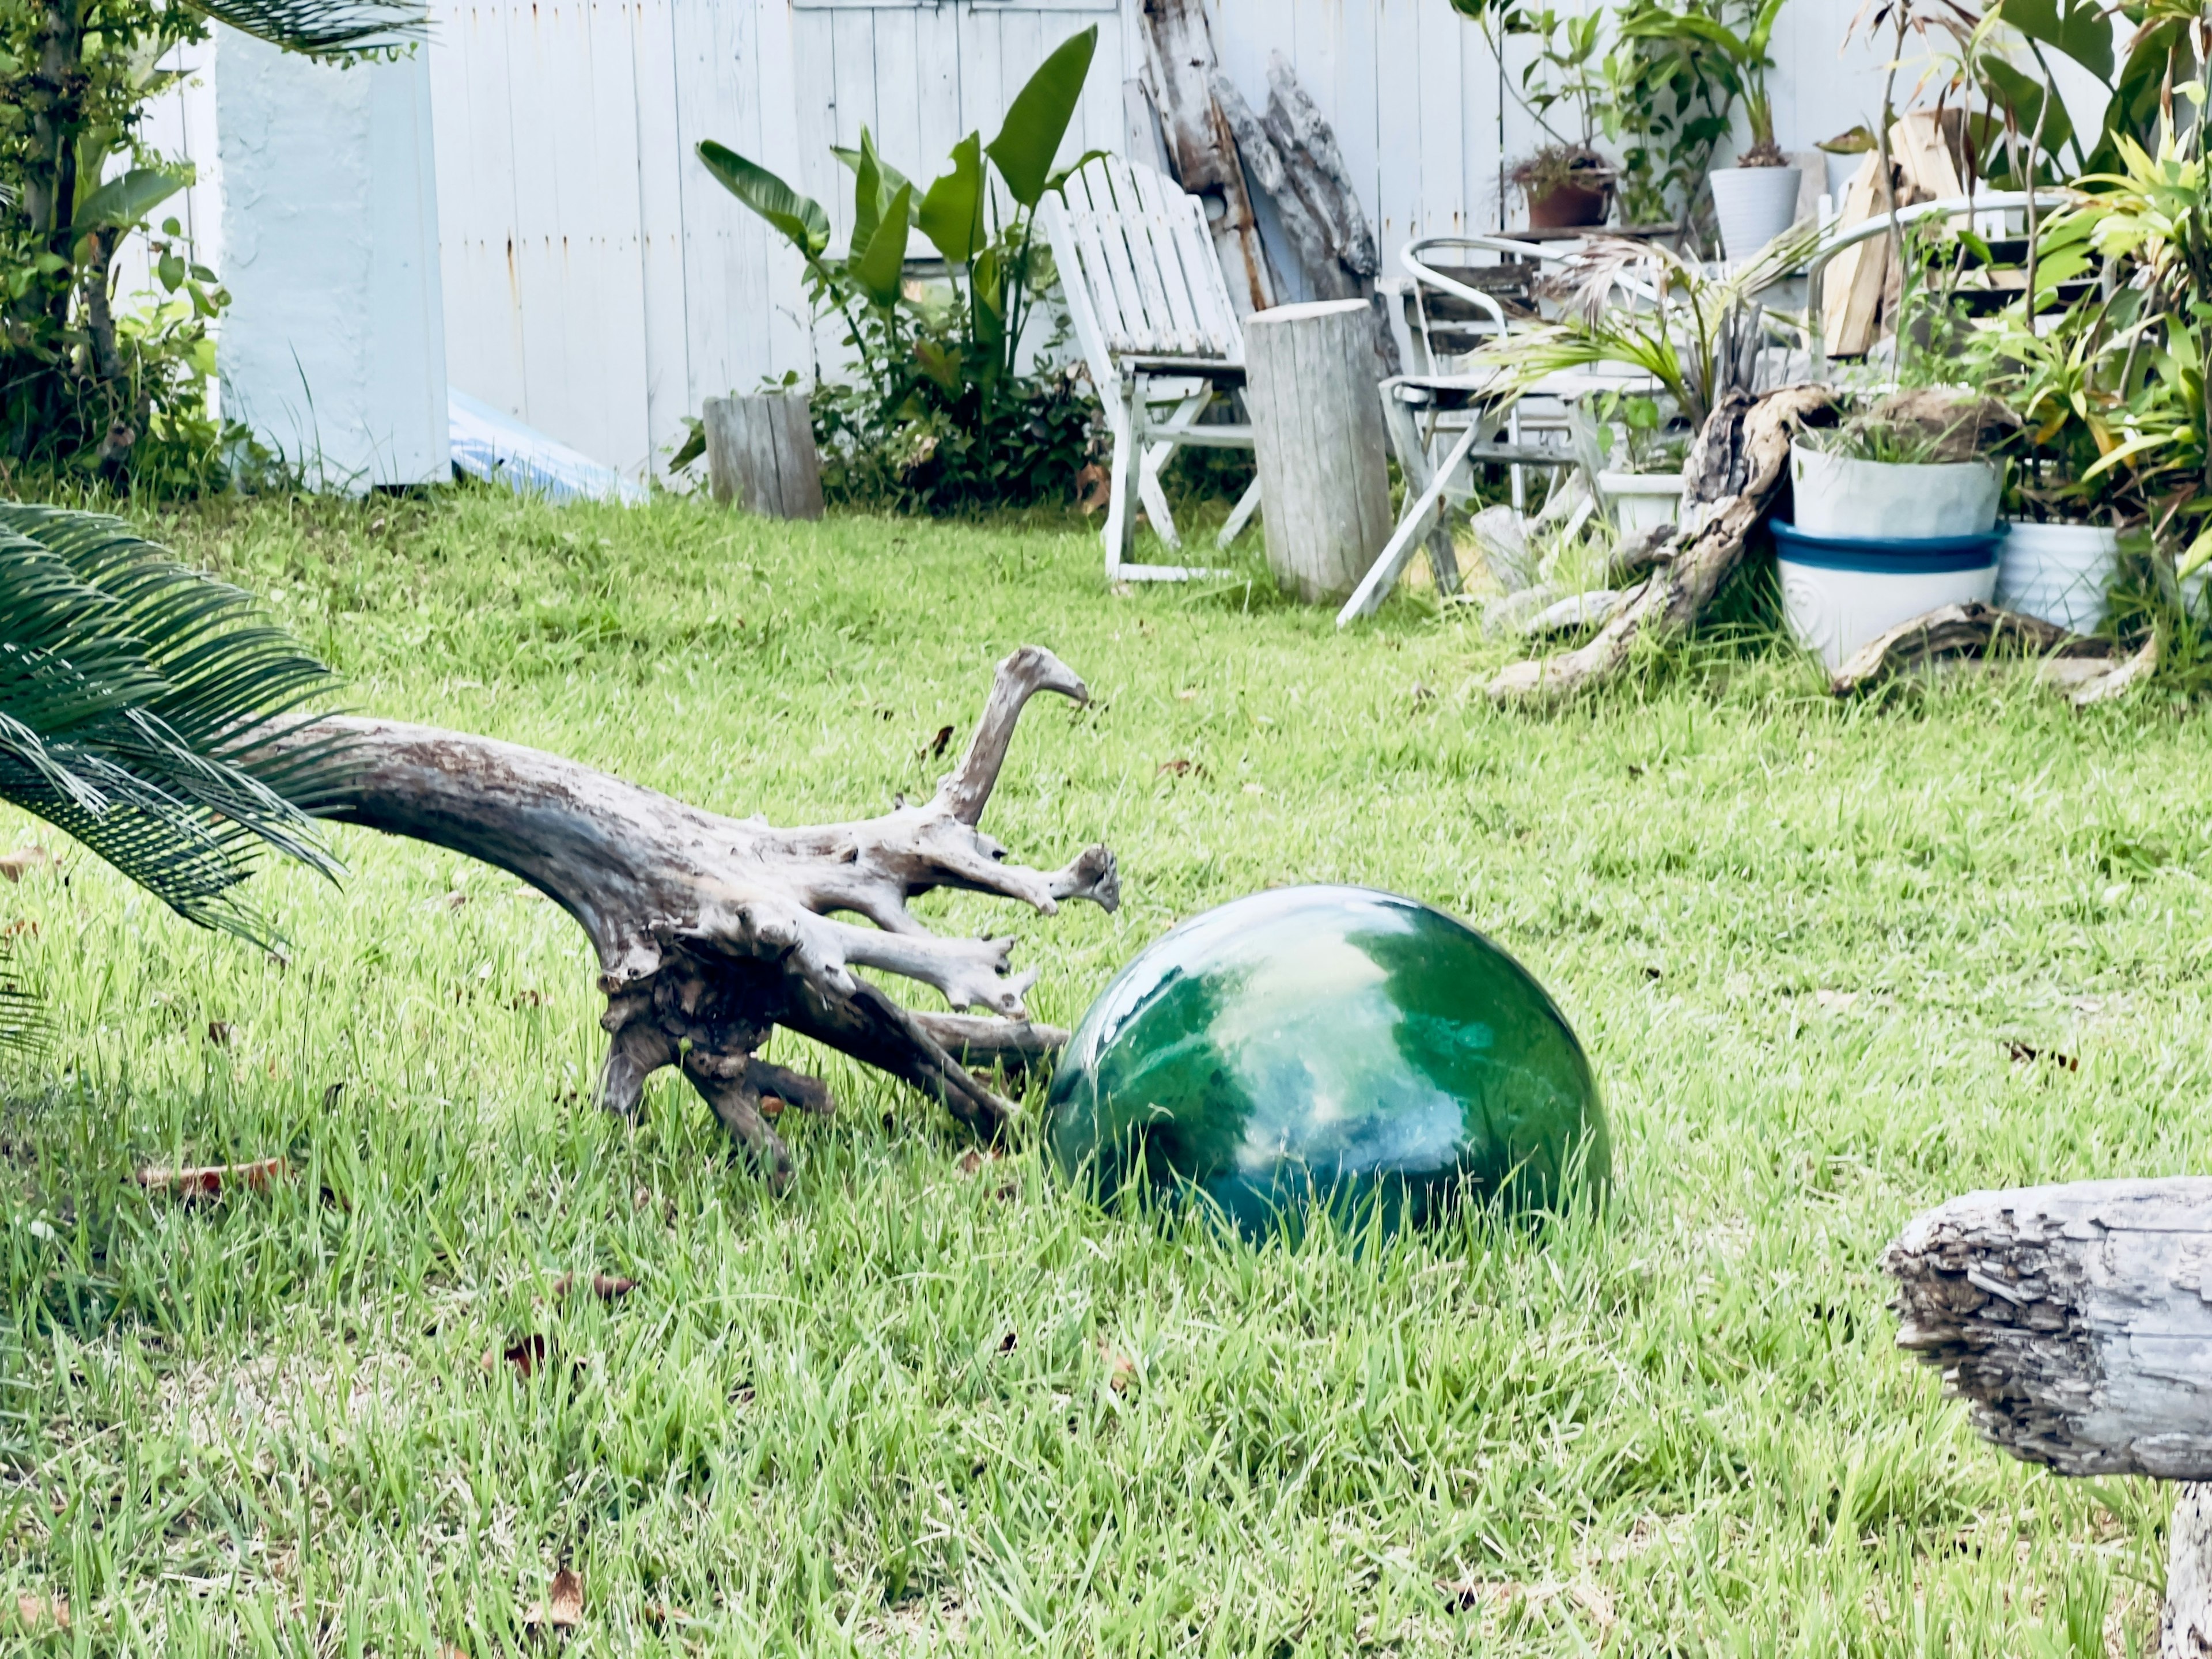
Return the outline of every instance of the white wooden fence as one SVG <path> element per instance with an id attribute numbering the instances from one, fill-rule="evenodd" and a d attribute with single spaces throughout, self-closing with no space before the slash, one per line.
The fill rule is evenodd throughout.
<path id="1" fill-rule="evenodd" d="M 871 129 L 887 159 L 925 181 L 967 131 L 994 131 L 1012 94 L 1053 46 L 1095 21 L 1101 44 L 1069 149 L 1124 147 L 1121 83 L 1141 70 L 1140 0 L 434 0 L 431 64 L 448 365 L 453 384 L 635 476 L 658 470 L 703 400 L 815 362 L 795 259 L 699 166 L 693 146 L 711 137 L 776 170 L 829 205 L 840 230 L 849 215 L 849 179 L 828 151 Z M 1509 96 L 1480 33 L 1442 0 L 1209 0 L 1223 65 L 1256 105 L 1264 101 L 1268 52 L 1282 50 L 1334 126 L 1389 262 L 1409 237 L 1501 225 L 1503 164 L 1534 144 L 1534 126 Z M 1868 118 L 1879 100 L 1880 64 L 1870 52 L 1838 52 L 1859 0 L 1793 0 L 1777 36 L 1774 88 L 1784 147 L 1802 147 Z"/>

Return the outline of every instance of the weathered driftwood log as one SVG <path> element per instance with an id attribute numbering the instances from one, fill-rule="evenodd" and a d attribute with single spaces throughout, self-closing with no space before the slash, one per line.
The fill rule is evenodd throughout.
<path id="1" fill-rule="evenodd" d="M 1906 671 L 1941 662 L 1984 658 L 2007 649 L 2022 656 L 2056 655 L 2064 659 L 2109 658 L 2110 644 L 2072 633 L 2037 617 L 1975 602 L 1948 605 L 1900 623 L 1862 646 L 1832 678 L 1831 691 L 1840 698 L 1866 691 Z"/>
<path id="2" fill-rule="evenodd" d="M 1950 1389 L 1966 1399 L 1978 1429 L 2005 1450 L 2068 1475 L 2141 1474 L 2189 1482 L 2175 1510 L 2161 1652 L 2165 1659 L 2212 1657 L 2212 1177 L 2095 1182 L 1967 1195 L 1913 1219 L 1880 1263 L 1896 1282 L 1900 1346 L 1942 1369 Z"/>
<path id="3" fill-rule="evenodd" d="M 1643 588 L 1594 639 L 1571 653 L 1513 664 L 1499 672 L 1487 690 L 1501 703 L 1547 703 L 1565 701 L 1625 670 L 1640 641 L 1680 635 L 1692 627 L 1741 560 L 1747 543 L 1787 483 L 1790 441 L 1801 430 L 1833 420 L 1834 397 L 1826 386 L 1800 384 L 1753 398 L 1736 392 L 1723 399 L 1698 434 L 1686 468 L 1684 516 Z"/>
<path id="4" fill-rule="evenodd" d="M 1002 1129 L 1017 1109 L 961 1063 L 1019 1068 L 1056 1050 L 1065 1034 L 1028 1023 L 1022 999 L 1036 975 L 1009 975 L 1012 939 L 951 939 L 932 934 L 906 908 L 912 896 L 948 886 L 1015 898 L 1048 915 L 1066 899 L 1089 899 L 1111 911 L 1119 901 L 1115 860 L 1099 845 L 1050 874 L 1006 862 L 1006 849 L 977 828 L 1024 703 L 1039 690 L 1087 701 L 1084 684 L 1048 651 L 1025 646 L 1000 664 L 989 701 L 963 757 L 928 801 L 854 823 L 788 830 L 718 816 L 559 757 L 473 735 L 370 719 L 335 718 L 307 729 L 309 735 L 342 735 L 354 743 L 361 767 L 350 796 L 328 816 L 447 848 L 514 873 L 556 901 L 583 927 L 598 955 L 610 1042 L 599 1091 L 605 1107 L 632 1115 L 653 1072 L 677 1065 L 777 1185 L 788 1181 L 792 1158 L 766 1117 L 766 1100 L 818 1112 L 830 1104 L 823 1084 L 756 1057 L 775 1026 L 788 1027 L 912 1084 L 986 1134 Z M 997 1018 L 913 1013 L 855 970 L 868 967 L 934 986 L 956 1009 L 988 1008 Z"/>
<path id="5" fill-rule="evenodd" d="M 1232 304 L 1240 316 L 1272 306 L 1275 297 L 1234 133 L 1212 95 L 1212 77 L 1217 63 L 1203 0 L 1143 0 L 1146 72 L 1177 179 L 1186 191 L 1206 198 L 1218 257 L 1226 276 Z"/>

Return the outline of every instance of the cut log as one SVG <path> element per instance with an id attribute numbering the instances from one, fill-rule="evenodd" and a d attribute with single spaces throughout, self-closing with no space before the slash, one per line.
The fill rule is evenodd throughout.
<path id="1" fill-rule="evenodd" d="M 1267 556 L 1279 582 L 1308 603 L 1341 599 L 1353 589 L 1389 540 L 1393 528 L 1381 406 L 1374 382 L 1374 315 L 1364 300 L 1342 300 L 1279 307 L 1251 318 L 1246 325 L 1247 404 L 1251 415 L 1262 500 Z"/>
<path id="2" fill-rule="evenodd" d="M 734 504 L 760 516 L 782 520 L 820 520 L 824 506 L 809 398 L 803 392 L 708 398 L 703 405 L 703 422 L 712 497 L 720 505 Z"/>
<path id="3" fill-rule="evenodd" d="M 1234 307 L 1241 317 L 1273 304 L 1273 290 L 1235 138 L 1212 95 L 1212 78 L 1217 64 L 1203 0 L 1143 0 L 1146 72 L 1177 180 L 1186 191 L 1204 198 L 1216 248 Z"/>
<path id="4" fill-rule="evenodd" d="M 1012 939 L 940 939 L 908 912 L 911 897 L 946 886 L 1014 898 L 1048 915 L 1069 898 L 1116 907 L 1119 881 L 1111 853 L 1094 845 L 1055 873 L 1024 869 L 977 827 L 1024 704 L 1039 690 L 1087 701 L 1084 684 L 1048 651 L 1024 646 L 1000 664 L 990 698 L 963 758 L 928 800 L 872 819 L 789 830 L 719 816 L 555 756 L 474 735 L 370 719 L 334 718 L 310 724 L 289 742 L 344 741 L 359 763 L 349 792 L 325 816 L 447 848 L 513 873 L 554 899 L 583 927 L 596 952 L 611 1042 L 598 1092 L 608 1109 L 634 1115 L 653 1072 L 677 1066 L 777 1186 L 791 1178 L 793 1161 L 762 1109 L 766 1098 L 810 1111 L 829 1109 L 821 1083 L 756 1057 L 775 1027 L 786 1026 L 915 1085 L 981 1133 L 996 1133 L 1015 1119 L 1016 1107 L 978 1080 L 961 1060 L 1018 1071 L 1054 1053 L 1065 1034 L 1027 1023 L 1023 996 L 1036 975 L 1009 975 Z M 859 971 L 866 968 L 932 985 L 956 1008 L 988 1009 L 999 1020 L 911 1012 Z"/>
<path id="5" fill-rule="evenodd" d="M 2067 1475 L 2136 1474 L 2186 1482 L 2170 1522 L 2167 1593 L 2161 1619 L 2161 1659 L 2212 1659 L 2212 1178 L 2099 1182 L 1967 1195 L 1914 1218 L 1880 1260 L 1896 1283 L 1900 1346 L 1942 1370 L 1949 1390 L 1966 1400 L 1977 1428 L 2005 1451 Z"/>
<path id="6" fill-rule="evenodd" d="M 2024 656 L 2054 655 L 2066 659 L 2109 658 L 2109 643 L 2072 633 L 2038 617 L 1974 602 L 1947 605 L 1897 625 L 1863 645 L 1832 678 L 1831 690 L 1838 697 L 1848 697 L 1874 688 L 1899 673 L 1940 662 L 1988 657 L 2007 649 Z"/>
<path id="7" fill-rule="evenodd" d="M 2069 1475 L 2142 1474 L 2173 1480 L 2212 1481 L 2212 1177 L 2104 1182 L 1970 1194 L 1916 1218 L 1882 1255 L 1880 1265 L 1896 1282 L 1900 1346 L 1942 1371 L 1984 1434 L 2012 1454 Z"/>
<path id="8" fill-rule="evenodd" d="M 1795 386 L 1753 398 L 1741 392 L 1728 394 L 1699 433 L 1686 466 L 1683 520 L 1663 545 L 1644 550 L 1655 574 L 1595 639 L 1572 653 L 1510 665 L 1492 681 L 1487 692 L 1495 702 L 1523 705 L 1550 704 L 1567 700 L 1624 671 L 1640 641 L 1675 637 L 1692 628 L 1740 562 L 1748 539 L 1775 502 L 1786 480 L 1791 439 L 1808 427 L 1828 423 L 1834 418 L 1834 396 L 1823 386 Z"/>

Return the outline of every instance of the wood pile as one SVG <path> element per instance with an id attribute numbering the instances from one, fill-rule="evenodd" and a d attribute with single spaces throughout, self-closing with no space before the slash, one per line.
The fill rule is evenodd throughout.
<path id="1" fill-rule="evenodd" d="M 1845 230 L 1912 204 L 1966 195 L 1965 134 L 1961 111 L 1908 113 L 1890 128 L 1887 167 L 1879 149 L 1868 153 L 1840 204 L 1839 229 Z M 1824 272 L 1821 303 L 1829 356 L 1860 356 L 1895 329 L 1902 283 L 1902 265 L 1895 235 L 1870 237 L 1838 254 Z"/>

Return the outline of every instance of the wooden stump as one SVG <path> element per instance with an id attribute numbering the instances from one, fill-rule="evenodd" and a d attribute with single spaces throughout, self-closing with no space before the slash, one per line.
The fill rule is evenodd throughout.
<path id="1" fill-rule="evenodd" d="M 802 392 L 786 392 L 707 399 L 702 412 L 711 492 L 717 503 L 737 505 L 762 516 L 787 520 L 823 518 L 823 505 L 817 454 L 811 430 L 810 399 Z"/>
<path id="2" fill-rule="evenodd" d="M 1347 300 L 1281 307 L 1253 316 L 1245 322 L 1249 404 L 1255 441 L 1267 559 L 1279 583 L 1309 602 L 1340 599 L 1352 590 L 1389 539 L 1393 526 L 1377 382 L 1373 312 L 1364 300 Z"/>

